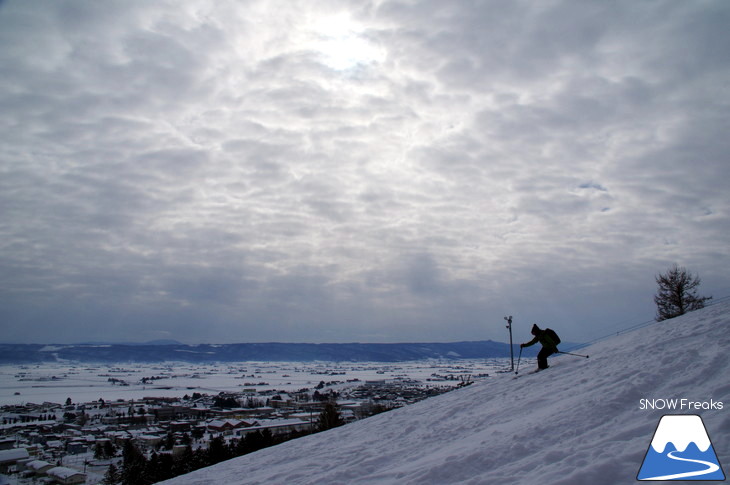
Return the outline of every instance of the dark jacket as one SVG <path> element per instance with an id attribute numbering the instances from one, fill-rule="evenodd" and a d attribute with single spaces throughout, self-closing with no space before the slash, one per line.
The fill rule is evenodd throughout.
<path id="1" fill-rule="evenodd" d="M 556 352 L 557 350 L 557 345 L 549 335 L 544 330 L 538 329 L 534 337 L 530 342 L 522 344 L 523 347 L 528 347 L 540 342 L 543 347 Z"/>

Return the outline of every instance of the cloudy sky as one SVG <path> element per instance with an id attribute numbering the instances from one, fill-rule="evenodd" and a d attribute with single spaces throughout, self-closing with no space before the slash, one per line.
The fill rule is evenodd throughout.
<path id="1" fill-rule="evenodd" d="M 259 341 L 344 342 L 507 340 L 503 316 L 513 315 L 517 342 L 526 340 L 532 323 L 555 327 L 566 341 L 585 341 L 654 317 L 655 276 L 676 262 L 702 277 L 701 294 L 730 295 L 730 3 L 726 1 L 452 1 L 431 0 L 273 1 L 9 1 L 0 3 L 0 318 L 3 342 L 140 341 L 173 338 L 186 343 Z"/>

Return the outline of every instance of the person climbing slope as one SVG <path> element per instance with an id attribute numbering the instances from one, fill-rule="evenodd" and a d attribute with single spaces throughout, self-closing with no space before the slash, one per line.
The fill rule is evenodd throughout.
<path id="1" fill-rule="evenodd" d="M 536 323 L 532 326 L 531 333 L 534 337 L 530 342 L 520 344 L 520 348 L 523 348 L 531 346 L 539 342 L 542 346 L 542 348 L 537 355 L 538 365 L 538 370 L 547 369 L 549 366 L 547 360 L 548 356 L 559 352 L 557 345 L 560 344 L 560 339 L 552 329 L 547 328 L 543 330 L 538 327 Z"/>

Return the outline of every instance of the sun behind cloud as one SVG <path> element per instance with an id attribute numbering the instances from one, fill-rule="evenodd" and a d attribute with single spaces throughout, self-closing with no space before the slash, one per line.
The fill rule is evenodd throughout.
<path id="1" fill-rule="evenodd" d="M 323 64 L 334 70 L 343 71 L 362 66 L 383 62 L 386 57 L 386 49 L 369 39 L 363 26 L 352 20 L 348 13 L 340 13 L 319 18 L 313 21 L 310 26 L 314 39 L 312 46 Z"/>

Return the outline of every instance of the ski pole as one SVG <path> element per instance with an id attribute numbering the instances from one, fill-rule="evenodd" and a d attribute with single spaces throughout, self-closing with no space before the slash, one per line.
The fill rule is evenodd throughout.
<path id="1" fill-rule="evenodd" d="M 557 353 L 571 355 L 579 357 L 589 358 L 589 355 L 585 355 L 572 353 L 569 352 L 557 351 Z"/>
<path id="2" fill-rule="evenodd" d="M 516 369 L 515 374 L 518 374 L 522 351 L 522 349 L 524 348 L 520 347 L 519 357 L 518 358 L 517 365 Z"/>

